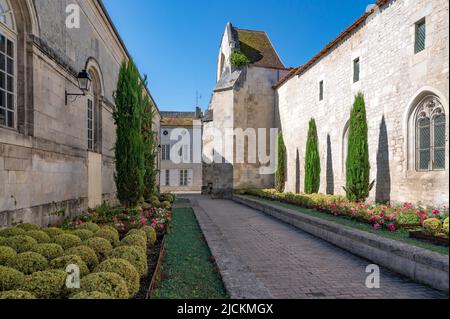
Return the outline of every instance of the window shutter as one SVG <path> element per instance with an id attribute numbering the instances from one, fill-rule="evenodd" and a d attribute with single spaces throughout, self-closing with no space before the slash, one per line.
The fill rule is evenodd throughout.
<path id="1" fill-rule="evenodd" d="M 425 49 L 426 41 L 426 26 L 425 19 L 422 20 L 416 24 L 416 30 L 415 49 L 415 53 L 419 53 Z"/>

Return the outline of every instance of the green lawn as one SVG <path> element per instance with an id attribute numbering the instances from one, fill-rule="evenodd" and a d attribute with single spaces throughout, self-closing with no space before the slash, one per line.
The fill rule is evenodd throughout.
<path id="1" fill-rule="evenodd" d="M 253 196 L 246 195 L 245 197 L 251 198 L 259 201 L 284 207 L 295 211 L 299 213 L 320 218 L 326 220 L 371 233 L 380 236 L 395 240 L 398 240 L 406 243 L 412 245 L 426 249 L 446 255 L 449 255 L 449 247 L 440 246 L 415 239 L 409 237 L 409 231 L 405 230 L 399 230 L 395 232 L 390 232 L 384 229 L 382 230 L 376 230 L 370 225 L 366 223 L 361 223 L 344 216 L 333 216 L 316 210 L 308 209 L 293 205 L 277 201 L 274 201 Z"/>
<path id="2" fill-rule="evenodd" d="M 166 254 L 163 266 L 163 275 L 159 287 L 153 292 L 153 299 L 226 299 L 227 295 L 220 276 L 192 209 L 188 208 L 181 208 L 173 210 L 173 220 L 171 226 L 171 233 L 166 236 Z"/>

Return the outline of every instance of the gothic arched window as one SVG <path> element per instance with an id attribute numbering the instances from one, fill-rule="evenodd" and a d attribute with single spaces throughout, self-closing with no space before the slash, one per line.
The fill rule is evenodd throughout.
<path id="1" fill-rule="evenodd" d="M 438 98 L 434 96 L 428 96 L 419 103 L 416 114 L 416 136 L 415 140 L 416 146 L 416 169 L 419 171 L 434 171 L 445 170 L 446 162 L 446 116 L 444 112 L 444 109 Z"/>

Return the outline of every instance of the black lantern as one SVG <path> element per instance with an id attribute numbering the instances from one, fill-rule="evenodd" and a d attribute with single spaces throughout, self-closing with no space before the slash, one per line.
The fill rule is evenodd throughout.
<path id="1" fill-rule="evenodd" d="M 77 78 L 79 89 L 83 92 L 81 93 L 76 94 L 72 93 L 68 93 L 66 90 L 65 97 L 65 103 L 67 106 L 68 102 L 68 97 L 70 96 L 74 96 L 76 97 L 81 96 L 85 96 L 86 94 L 90 89 L 92 81 L 90 76 L 88 72 L 86 70 L 82 70 L 78 75 Z"/>

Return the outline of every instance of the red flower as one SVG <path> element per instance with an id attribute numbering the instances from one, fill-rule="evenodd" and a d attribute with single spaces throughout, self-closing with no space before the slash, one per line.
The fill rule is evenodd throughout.
<path id="1" fill-rule="evenodd" d="M 433 214 L 435 215 L 439 215 L 440 213 L 440 211 L 435 209 L 434 211 L 433 209 Z"/>
<path id="2" fill-rule="evenodd" d="M 393 222 L 391 225 L 390 223 L 387 227 L 390 232 L 395 232 L 397 229 L 395 224 Z"/>

